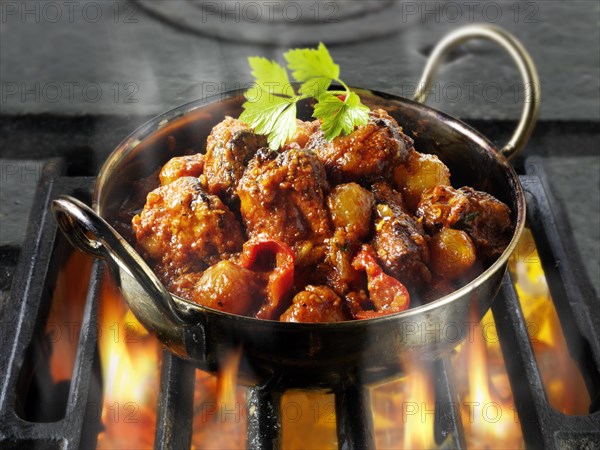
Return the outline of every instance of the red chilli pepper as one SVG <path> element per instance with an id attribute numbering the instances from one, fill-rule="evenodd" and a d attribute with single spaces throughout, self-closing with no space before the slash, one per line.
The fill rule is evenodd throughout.
<path id="1" fill-rule="evenodd" d="M 293 286 L 294 280 L 294 253 L 287 245 L 281 242 L 273 240 L 266 240 L 264 241 L 249 241 L 244 244 L 243 251 L 240 258 L 240 264 L 245 268 L 260 271 L 272 271 L 269 275 L 267 287 L 267 301 L 256 314 L 256 318 L 267 319 L 272 319 L 276 313 L 283 298 L 290 291 Z M 271 261 L 274 255 L 275 265 L 274 269 L 261 267 L 267 261 Z"/>
<path id="2" fill-rule="evenodd" d="M 408 308 L 410 300 L 409 294 L 405 286 L 398 280 L 384 273 L 382 269 L 377 262 L 373 249 L 368 245 L 363 245 L 360 251 L 355 257 L 352 262 L 352 266 L 357 270 L 365 270 L 367 277 L 367 285 L 370 299 L 375 307 L 375 311 L 355 307 L 354 315 L 358 319 L 364 319 L 378 317 L 403 311 Z"/>

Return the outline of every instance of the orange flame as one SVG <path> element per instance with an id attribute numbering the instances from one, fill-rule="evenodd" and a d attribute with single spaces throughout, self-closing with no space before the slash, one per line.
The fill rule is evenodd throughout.
<path id="1" fill-rule="evenodd" d="M 227 410 L 235 406 L 236 400 L 237 377 L 242 353 L 241 347 L 240 348 L 226 356 L 222 364 L 221 369 L 217 378 L 217 401 L 220 407 Z"/>
<path id="2" fill-rule="evenodd" d="M 159 390 L 159 343 L 145 332 L 124 305 L 123 300 L 112 284 L 104 283 L 102 288 L 100 338 L 103 373 L 106 389 L 102 419 L 107 430 L 100 435 L 98 448 L 152 448 L 156 415 L 156 396 Z M 491 447 L 522 448 L 524 444 L 507 374 L 492 315 L 489 311 L 475 328 L 470 340 L 461 344 L 452 357 L 452 364 L 469 449 Z M 531 324 L 532 342 L 551 404 L 565 413 L 585 413 L 589 404 L 589 398 L 579 372 L 569 356 L 556 313 L 552 305 L 541 266 L 530 233 L 526 232 L 509 267 L 517 285 L 526 321 Z M 434 388 L 427 368 L 412 364 L 406 377 L 371 389 L 372 406 L 377 448 L 435 448 L 434 431 Z M 234 351 L 223 363 L 223 368 L 218 377 L 196 370 L 192 448 L 244 448 L 246 436 L 246 398 L 244 388 L 237 386 L 237 373 L 242 353 Z M 332 394 L 321 391 L 289 391 L 282 398 L 283 447 L 292 449 L 337 448 L 335 417 L 335 404 Z M 131 403 L 137 405 L 136 422 L 130 423 L 124 420 L 128 412 L 123 408 Z M 115 422 L 117 412 L 121 419 Z"/>
<path id="3" fill-rule="evenodd" d="M 338 448 L 336 429 L 335 398 L 333 394 L 325 391 L 310 391 L 292 390 L 283 394 L 281 412 L 283 433 L 282 434 L 282 447 L 291 450 L 333 450 Z"/>
<path id="4" fill-rule="evenodd" d="M 237 379 L 242 352 L 241 348 L 227 355 L 222 362 L 220 371 L 217 378 L 201 371 L 196 371 L 195 408 L 195 414 L 193 424 L 192 449 L 240 449 L 245 448 L 246 414 L 246 402 L 244 389 L 238 386 Z"/>
<path id="5" fill-rule="evenodd" d="M 403 407 L 404 414 L 403 426 L 404 430 L 403 448 L 408 449 L 430 449 L 436 447 L 434 438 L 435 403 L 433 385 L 428 371 L 423 365 L 415 364 L 407 369 L 409 374 L 406 378 L 405 399 Z M 417 413 L 407 414 L 409 405 Z"/>
<path id="6" fill-rule="evenodd" d="M 149 335 L 142 326 L 128 310 L 122 297 L 112 282 L 104 278 L 101 289 L 101 301 L 99 307 L 99 340 L 104 390 L 104 399 L 101 419 L 106 430 L 99 435 L 97 449 L 132 448 L 152 448 L 154 439 L 160 364 L 160 346 L 155 338 Z"/>
<path id="7" fill-rule="evenodd" d="M 523 236 L 509 264 L 509 269 L 513 278 L 516 282 L 516 287 L 538 366 L 540 370 L 549 402 L 556 409 L 565 414 L 587 414 L 591 403 L 590 397 L 579 369 L 570 355 L 561 326 L 560 321 L 551 296 L 537 250 L 530 229 L 525 229 Z"/>
<path id="8" fill-rule="evenodd" d="M 92 259 L 81 252 L 73 251 L 68 257 L 58 273 L 53 292 L 51 305 L 45 328 L 45 334 L 50 335 L 53 348 L 50 357 L 50 372 L 54 381 L 66 380 L 70 379 L 74 367 L 79 339 L 80 327 L 86 300 L 86 295 L 90 278 Z"/>
<path id="9" fill-rule="evenodd" d="M 461 407 L 462 419 L 469 448 L 488 448 L 492 446 L 500 446 L 504 448 L 519 448 L 523 446 L 523 439 L 513 401 L 501 351 L 495 335 L 490 336 L 489 330 L 494 329 L 493 317 L 490 310 L 478 324 L 478 311 L 475 306 L 471 311 L 471 323 L 475 324 L 473 331 L 469 336 L 469 341 L 464 344 L 461 352 L 454 364 L 456 372 L 460 366 L 466 368 L 466 384 L 462 385 Z M 505 397 L 500 393 L 506 393 Z"/>
<path id="10" fill-rule="evenodd" d="M 435 411 L 434 387 L 427 365 L 416 361 L 409 361 L 405 364 L 408 375 L 400 379 L 372 389 L 372 402 L 374 417 L 374 424 L 377 448 L 396 448 L 429 449 L 437 447 L 434 437 Z"/>

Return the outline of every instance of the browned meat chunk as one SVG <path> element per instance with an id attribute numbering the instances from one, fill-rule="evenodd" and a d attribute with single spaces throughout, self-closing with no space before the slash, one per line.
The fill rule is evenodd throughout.
<path id="1" fill-rule="evenodd" d="M 270 239 L 281 241 L 294 249 L 298 258 L 298 246 L 294 245 L 307 240 L 317 243 L 322 242 L 330 233 L 330 225 L 327 210 L 324 204 L 324 196 L 328 186 L 323 166 L 311 152 L 295 148 L 278 154 L 262 148 L 251 161 L 238 186 L 238 194 L 240 199 L 241 213 L 249 235 L 253 238 Z"/>
<path id="2" fill-rule="evenodd" d="M 198 177 L 203 173 L 205 157 L 203 154 L 195 154 L 193 155 L 189 155 L 178 157 L 174 157 L 165 164 L 159 174 L 161 185 L 166 185 L 171 183 L 177 179 L 188 176 L 194 177 Z"/>
<path id="3" fill-rule="evenodd" d="M 195 273 L 185 274 L 177 278 L 169 287 L 172 292 L 186 299 L 210 308 L 235 314 L 246 315 L 255 312 L 264 295 L 264 283 L 256 273 L 237 265 L 230 261 L 222 261 L 210 267 L 202 273 Z"/>
<path id="4" fill-rule="evenodd" d="M 305 290 L 299 293 L 294 297 L 292 305 L 281 315 L 280 321 L 287 322 L 337 322 L 350 320 L 350 316 L 346 313 L 342 299 L 336 295 L 336 293 L 326 286 L 317 286 L 307 285 Z"/>
<path id="5" fill-rule="evenodd" d="M 387 176 L 392 168 L 406 159 L 408 149 L 412 146 L 412 140 L 402 132 L 401 128 L 396 121 L 383 110 L 370 111 L 370 119 L 366 125 L 358 127 L 349 135 L 337 137 L 330 142 L 326 140 L 321 130 L 313 134 L 306 145 L 307 149 L 314 151 L 317 156 L 324 164 L 331 180 L 335 183 L 346 181 L 370 180 Z"/>
<path id="6" fill-rule="evenodd" d="M 388 274 L 396 278 L 409 287 L 420 288 L 431 280 L 431 275 L 427 265 L 429 261 L 429 253 L 424 231 L 419 223 L 403 210 L 400 204 L 399 193 L 381 183 L 374 186 L 377 204 L 376 209 L 375 234 L 372 245 L 383 268 Z"/>
<path id="7" fill-rule="evenodd" d="M 295 135 L 292 138 L 287 145 L 290 146 L 296 146 L 299 148 L 304 148 L 312 135 L 313 134 L 320 129 L 320 124 L 318 120 L 310 122 L 304 121 L 297 119 L 296 122 L 297 127 Z"/>
<path id="8" fill-rule="evenodd" d="M 205 267 L 218 261 L 227 254 L 240 251 L 244 240 L 241 228 L 235 217 L 217 196 L 207 194 L 202 188 L 198 179 L 191 177 L 183 177 L 165 186 L 160 187 L 149 193 L 143 211 L 132 219 L 132 223 L 139 247 L 156 263 L 159 274 L 165 282 L 183 273 L 202 271 Z"/>
<path id="9" fill-rule="evenodd" d="M 467 187 L 463 187 L 457 190 L 449 186 L 440 185 L 430 191 L 424 193 L 416 211 L 417 216 L 422 218 L 424 226 L 432 232 L 445 227 L 463 230 L 469 235 L 476 247 L 477 255 L 485 260 L 497 258 L 504 251 L 510 240 L 513 230 L 509 208 L 490 194 Z"/>
<path id="10" fill-rule="evenodd" d="M 236 187 L 243 174 L 247 164 L 254 155 L 258 149 L 267 145 L 266 137 L 254 133 L 245 123 L 227 116 L 224 121 L 216 125 L 207 139 L 207 146 L 204 173 L 208 182 L 208 193 L 220 196 L 223 200 L 229 203 L 235 202 Z"/>
<path id="11" fill-rule="evenodd" d="M 376 204 L 384 204 L 389 206 L 394 210 L 399 210 L 405 212 L 407 212 L 401 193 L 391 187 L 388 183 L 382 182 L 377 182 L 372 185 L 371 188 Z"/>
<path id="12" fill-rule="evenodd" d="M 310 268 L 303 281 L 313 284 L 324 284 L 332 288 L 337 294 L 342 295 L 346 294 L 349 290 L 361 287 L 362 279 L 361 274 L 352 267 L 352 261 L 355 254 L 359 249 L 361 242 L 353 238 L 349 238 L 347 232 L 342 228 L 338 228 L 332 237 L 327 239 L 325 247 L 325 256 L 322 262 Z"/>

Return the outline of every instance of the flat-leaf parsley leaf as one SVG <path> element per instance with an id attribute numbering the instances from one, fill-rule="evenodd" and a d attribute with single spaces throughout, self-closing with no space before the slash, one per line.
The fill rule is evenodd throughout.
<path id="1" fill-rule="evenodd" d="M 256 83 L 244 94 L 246 98 L 240 120 L 250 125 L 257 133 L 266 135 L 270 148 L 277 151 L 296 133 L 296 103 L 301 100 L 314 97 L 317 101 L 312 116 L 320 120 L 326 139 L 331 140 L 342 134 L 346 135 L 353 131 L 355 127 L 367 123 L 369 108 L 362 104 L 358 95 L 350 90 L 348 86 L 339 78 L 340 67 L 335 64 L 324 44 L 320 43 L 317 49 L 291 49 L 283 55 L 295 81 L 301 84 L 297 94 L 289 80 L 287 70 L 276 62 L 260 57 L 252 57 L 248 59 Z M 328 90 L 333 80 L 343 86 L 343 90 Z"/>

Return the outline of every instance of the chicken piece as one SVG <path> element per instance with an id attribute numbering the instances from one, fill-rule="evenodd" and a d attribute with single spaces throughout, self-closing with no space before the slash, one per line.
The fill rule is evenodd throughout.
<path id="1" fill-rule="evenodd" d="M 396 188 L 401 192 L 404 200 L 409 211 L 414 212 L 420 201 L 423 192 L 436 186 L 441 184 L 446 185 L 450 185 L 450 172 L 446 165 L 440 161 L 437 156 L 428 154 L 421 154 L 413 148 L 408 151 L 408 158 L 404 164 L 399 164 L 394 170 L 393 177 Z"/>
<path id="2" fill-rule="evenodd" d="M 171 183 L 177 179 L 188 176 L 195 177 L 202 175 L 204 167 L 205 155 L 203 154 L 194 154 L 171 158 L 162 168 L 159 175 L 160 181 L 163 186 Z"/>
<path id="3" fill-rule="evenodd" d="M 202 273 L 191 273 L 182 275 L 173 281 L 169 287 L 172 292 L 190 301 L 221 311 L 242 315 L 251 315 L 256 309 L 264 295 L 264 282 L 257 274 L 252 271 L 239 266 L 230 261 L 222 261 L 210 267 Z"/>
<path id="4" fill-rule="evenodd" d="M 235 217 L 217 196 L 207 194 L 202 188 L 198 178 L 184 176 L 165 186 L 160 187 L 149 193 L 143 210 L 131 220 L 139 247 L 156 263 L 159 276 L 166 282 L 183 273 L 203 271 L 206 266 L 214 263 L 231 253 L 241 251 L 244 238 L 241 228 Z"/>
<path id="5" fill-rule="evenodd" d="M 405 161 L 408 150 L 412 145 L 412 140 L 402 132 L 401 128 L 396 121 L 382 109 L 369 112 L 370 119 L 366 125 L 357 127 L 354 131 L 346 136 L 339 136 L 331 141 L 327 141 L 322 130 L 315 132 L 306 144 L 306 148 L 314 152 L 323 163 L 331 180 L 335 183 L 350 181 L 372 180 L 387 176 L 393 167 Z"/>
<path id="6" fill-rule="evenodd" d="M 430 281 L 431 275 L 427 265 L 429 261 L 429 252 L 424 232 L 420 224 L 402 209 L 400 202 L 401 198 L 397 192 L 379 182 L 374 188 L 377 204 L 376 208 L 375 235 L 371 244 L 376 252 L 378 259 L 386 272 L 396 278 L 409 287 L 420 288 Z"/>
<path id="7" fill-rule="evenodd" d="M 307 285 L 305 290 L 297 294 L 293 299 L 292 304 L 280 317 L 280 321 L 285 322 L 338 322 L 350 320 L 350 317 L 344 309 L 344 303 L 340 297 L 332 290 L 326 286 L 319 286 Z"/>
<path id="8" fill-rule="evenodd" d="M 513 228 L 509 208 L 490 194 L 476 190 L 470 187 L 463 187 L 457 190 L 449 186 L 440 185 L 430 191 L 424 193 L 416 211 L 417 216 L 422 218 L 424 226 L 432 233 L 444 227 L 464 230 L 475 244 L 477 255 L 485 260 L 495 259 L 503 252 L 510 240 Z"/>
<path id="9" fill-rule="evenodd" d="M 204 173 L 207 182 L 209 194 L 220 196 L 225 202 L 232 204 L 236 202 L 236 189 L 239 181 L 248 163 L 259 148 L 267 146 L 266 136 L 258 135 L 245 124 L 237 119 L 226 117 L 226 119 L 215 126 L 208 137 Z"/>
<path id="10" fill-rule="evenodd" d="M 348 234 L 357 239 L 363 239 L 369 234 L 371 226 L 371 217 L 374 205 L 374 198 L 373 194 L 355 183 L 349 183 L 336 186 L 328 196 L 327 203 L 332 221 L 333 225 L 338 228 L 342 228 L 346 230 Z"/>
<path id="11" fill-rule="evenodd" d="M 320 244 L 331 232 L 327 210 L 324 204 L 324 194 L 329 189 L 323 166 L 312 153 L 302 149 L 292 148 L 279 154 L 262 148 L 251 161 L 238 186 L 238 193 L 240 200 L 241 214 L 250 237 L 258 239 L 271 239 L 284 242 L 294 250 L 297 264 L 301 262 L 299 251 L 303 242 L 308 240 Z"/>

